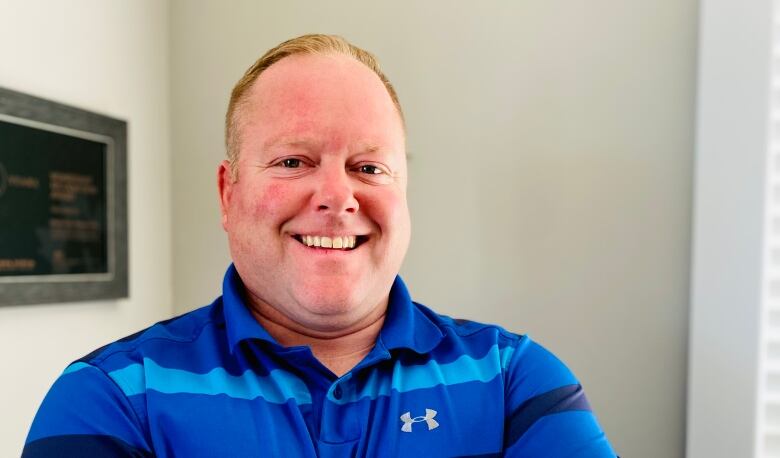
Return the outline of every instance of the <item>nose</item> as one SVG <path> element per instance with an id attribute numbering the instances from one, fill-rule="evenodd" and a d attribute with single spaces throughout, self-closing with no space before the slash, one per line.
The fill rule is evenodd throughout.
<path id="1" fill-rule="evenodd" d="M 355 196 L 353 185 L 349 176 L 343 167 L 331 167 L 327 168 L 323 167 L 321 170 L 321 178 L 314 196 L 314 202 L 318 211 L 325 212 L 330 212 L 335 215 L 339 215 L 343 213 L 356 213 L 359 208 L 359 203 Z"/>

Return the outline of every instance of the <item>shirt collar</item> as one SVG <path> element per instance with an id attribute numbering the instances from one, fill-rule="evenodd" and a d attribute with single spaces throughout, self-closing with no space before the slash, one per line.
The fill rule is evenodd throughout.
<path id="1" fill-rule="evenodd" d="M 442 339 L 443 335 L 438 326 L 413 303 L 406 287 L 400 276 L 396 276 L 389 294 L 388 310 L 379 338 L 387 349 L 408 348 L 422 354 L 431 351 Z M 229 345 L 232 351 L 242 340 L 255 339 L 267 341 L 278 345 L 275 339 L 258 323 L 245 304 L 243 297 L 244 286 L 233 264 L 231 264 L 226 273 L 223 282 L 223 310 Z"/>
<path id="2" fill-rule="evenodd" d="M 244 287 L 241 279 L 233 264 L 231 264 L 226 273 L 223 280 L 223 310 L 228 339 L 229 347 L 233 352 L 236 346 L 243 340 L 252 339 L 258 339 L 267 341 L 278 345 L 276 341 L 259 323 L 250 312 L 243 299 L 243 291 Z"/>
<path id="3" fill-rule="evenodd" d="M 407 288 L 400 276 L 396 276 L 395 280 L 390 290 L 388 308 L 383 327 L 379 338 L 388 350 L 400 348 L 407 348 L 421 354 L 427 353 L 434 349 L 443 338 L 443 334 L 439 328 L 411 299 Z"/>

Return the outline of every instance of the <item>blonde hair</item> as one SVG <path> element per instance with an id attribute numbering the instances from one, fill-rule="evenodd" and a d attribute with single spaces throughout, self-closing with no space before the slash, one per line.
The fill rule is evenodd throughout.
<path id="1" fill-rule="evenodd" d="M 378 62 L 374 55 L 350 43 L 340 36 L 320 34 L 309 34 L 288 40 L 269 50 L 248 69 L 232 90 L 225 121 L 225 140 L 227 156 L 233 180 L 238 178 L 237 166 L 240 143 L 240 114 L 247 101 L 247 93 L 258 77 L 269 67 L 285 57 L 298 54 L 342 54 L 353 58 L 362 63 L 375 73 L 383 83 L 395 106 L 403 124 L 404 122 L 403 113 L 396 93 L 391 83 L 381 70 Z"/>

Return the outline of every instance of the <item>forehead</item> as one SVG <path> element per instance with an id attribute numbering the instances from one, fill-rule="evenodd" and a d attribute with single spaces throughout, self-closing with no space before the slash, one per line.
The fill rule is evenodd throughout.
<path id="1" fill-rule="evenodd" d="M 277 136 L 316 135 L 327 135 L 353 138 L 363 142 L 395 143 L 399 140 L 403 142 L 404 133 L 401 119 L 392 100 L 380 78 L 366 66 L 351 57 L 336 54 L 296 55 L 285 57 L 261 74 L 250 89 L 245 108 L 245 127 L 266 140 Z"/>

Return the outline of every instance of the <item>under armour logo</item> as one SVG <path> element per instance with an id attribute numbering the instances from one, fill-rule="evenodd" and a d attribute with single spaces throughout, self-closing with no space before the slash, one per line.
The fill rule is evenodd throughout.
<path id="1" fill-rule="evenodd" d="M 429 430 L 433 430 L 439 426 L 438 422 L 433 419 L 438 413 L 434 410 L 430 409 L 426 409 L 425 412 L 426 412 L 425 416 L 420 416 L 412 418 L 410 412 L 405 412 L 399 419 L 405 424 L 401 427 L 401 431 L 406 432 L 412 432 L 412 424 L 420 422 L 426 422 Z"/>

